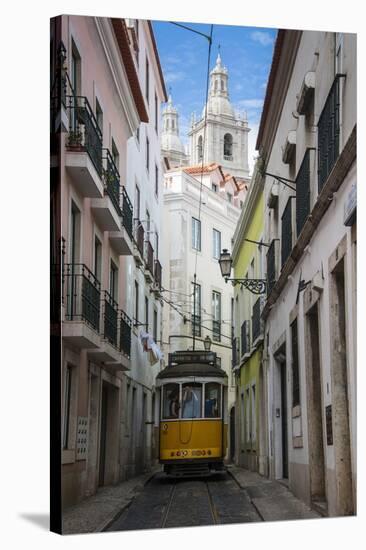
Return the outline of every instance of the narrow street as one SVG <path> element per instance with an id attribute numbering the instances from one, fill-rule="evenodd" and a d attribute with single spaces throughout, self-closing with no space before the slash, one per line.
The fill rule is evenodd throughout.
<path id="1" fill-rule="evenodd" d="M 147 529 L 170 527 L 200 526 L 222 524 L 257 522 L 265 520 L 313 518 L 320 517 L 315 512 L 311 511 L 291 495 L 287 489 L 277 482 L 271 482 L 254 474 L 254 479 L 248 471 L 250 485 L 244 488 L 227 472 L 204 478 L 186 478 L 180 479 L 168 478 L 164 473 L 157 473 L 134 499 L 129 507 L 108 527 L 108 531 Z M 279 509 L 277 512 L 276 501 Z"/>

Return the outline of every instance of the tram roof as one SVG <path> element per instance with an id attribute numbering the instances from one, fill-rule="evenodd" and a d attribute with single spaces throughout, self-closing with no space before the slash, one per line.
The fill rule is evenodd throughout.
<path id="1" fill-rule="evenodd" d="M 192 376 L 198 376 L 217 377 L 224 378 L 228 376 L 225 371 L 216 366 L 211 364 L 197 363 L 186 363 L 176 365 L 168 366 L 157 375 L 158 379 L 172 378 Z"/>

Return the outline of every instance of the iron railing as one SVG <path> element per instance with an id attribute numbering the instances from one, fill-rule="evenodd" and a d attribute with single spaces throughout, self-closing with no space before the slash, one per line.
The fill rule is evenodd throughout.
<path id="1" fill-rule="evenodd" d="M 139 219 L 135 219 L 135 241 L 139 252 L 140 252 L 142 258 L 144 255 L 144 229 L 142 223 Z"/>
<path id="2" fill-rule="evenodd" d="M 307 149 L 296 179 L 296 219 L 297 237 L 299 236 L 307 218 L 310 212 L 310 149 Z"/>
<path id="3" fill-rule="evenodd" d="M 80 96 L 69 95 L 65 97 L 67 102 L 66 108 L 68 113 L 69 129 L 67 144 L 68 149 L 87 152 L 99 176 L 102 177 L 103 170 L 102 161 L 102 132 L 99 127 L 94 114 L 86 97 Z"/>
<path id="4" fill-rule="evenodd" d="M 240 358 L 239 355 L 239 338 L 235 337 L 232 341 L 232 366 L 233 368 L 237 366 L 239 363 Z"/>
<path id="5" fill-rule="evenodd" d="M 254 343 L 259 337 L 263 332 L 263 324 L 261 319 L 262 301 L 260 296 L 255 303 L 253 307 L 252 322 L 252 343 Z"/>
<path id="6" fill-rule="evenodd" d="M 281 221 L 282 226 L 281 237 L 281 267 L 284 265 L 292 250 L 292 206 L 291 199 L 294 197 L 290 197 L 287 203 L 282 216 Z"/>
<path id="7" fill-rule="evenodd" d="M 64 283 L 66 287 L 66 309 L 65 318 L 70 321 L 77 320 L 81 320 L 86 322 L 92 326 L 95 330 L 99 332 L 100 316 L 100 283 L 93 273 L 83 264 L 65 264 L 64 269 Z"/>
<path id="8" fill-rule="evenodd" d="M 273 239 L 270 245 L 266 256 L 267 264 L 267 295 L 269 295 L 276 281 L 276 249 L 275 244 L 277 240 Z"/>
<path id="9" fill-rule="evenodd" d="M 118 214 L 118 215 L 122 217 L 122 212 L 120 204 L 120 176 L 117 168 L 114 162 L 112 155 L 108 149 L 104 149 L 106 155 L 103 157 L 104 163 L 103 169 L 104 183 L 104 188 L 105 192 L 111 200 Z"/>
<path id="10" fill-rule="evenodd" d="M 318 122 L 318 190 L 320 192 L 330 173 L 338 157 L 339 153 L 340 119 L 340 75 L 337 75 L 333 83 Z"/>
<path id="11" fill-rule="evenodd" d="M 159 261 L 160 260 L 155 260 L 155 264 L 154 277 L 156 283 L 158 284 L 159 288 L 161 288 L 162 282 L 162 267 Z"/>
<path id="12" fill-rule="evenodd" d="M 123 224 L 128 234 L 131 239 L 133 238 L 133 207 L 125 187 L 122 187 L 122 212 Z"/>
<path id="13" fill-rule="evenodd" d="M 60 322 L 61 318 L 61 310 L 60 310 L 63 299 L 62 289 L 64 268 L 65 250 L 65 240 L 62 236 L 58 242 L 56 247 L 57 251 L 51 251 L 51 256 L 52 260 L 51 265 L 50 292 L 50 312 L 51 322 L 54 323 Z"/>
<path id="14" fill-rule="evenodd" d="M 120 338 L 119 347 L 121 352 L 129 358 L 130 358 L 131 354 L 131 333 L 132 321 L 128 315 L 122 310 L 120 310 L 120 320 L 119 324 L 120 328 Z"/>
<path id="15" fill-rule="evenodd" d="M 241 354 L 242 356 L 248 352 L 249 352 L 250 347 L 249 338 L 249 321 L 247 320 L 242 323 L 241 328 Z"/>
<path id="16" fill-rule="evenodd" d="M 116 347 L 117 347 L 118 316 L 118 304 L 113 298 L 108 291 L 104 291 L 103 307 L 104 307 L 103 331 L 103 335 L 106 340 Z"/>
<path id="17" fill-rule="evenodd" d="M 192 335 L 200 337 L 201 335 L 201 316 L 192 314 L 191 318 L 192 330 Z"/>
<path id="18" fill-rule="evenodd" d="M 216 320 L 213 320 L 212 322 L 213 340 L 219 342 L 221 341 L 221 322 Z"/>
<path id="19" fill-rule="evenodd" d="M 154 251 L 150 241 L 146 241 L 146 265 L 150 273 L 154 276 Z"/>

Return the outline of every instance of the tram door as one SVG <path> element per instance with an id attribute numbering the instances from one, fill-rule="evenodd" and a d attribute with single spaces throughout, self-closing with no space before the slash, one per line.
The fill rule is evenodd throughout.
<path id="1" fill-rule="evenodd" d="M 231 409 L 230 414 L 230 458 L 231 462 L 234 462 L 235 458 L 235 407 L 234 405 Z"/>

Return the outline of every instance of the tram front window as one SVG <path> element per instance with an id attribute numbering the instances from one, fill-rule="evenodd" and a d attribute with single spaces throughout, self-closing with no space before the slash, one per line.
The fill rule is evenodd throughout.
<path id="1" fill-rule="evenodd" d="M 179 407 L 180 409 L 179 400 L 179 384 L 168 384 L 164 385 L 163 392 L 163 419 L 170 419 L 179 418 Z"/>
<path id="2" fill-rule="evenodd" d="M 221 403 L 221 389 L 220 384 L 216 383 L 207 383 L 205 386 L 205 418 L 215 418 L 220 417 Z"/>
<path id="3" fill-rule="evenodd" d="M 202 384 L 196 383 L 185 383 L 182 387 L 182 418 L 201 418 L 202 396 Z"/>

